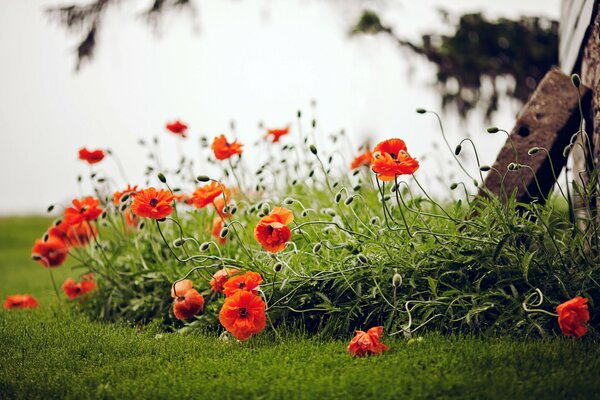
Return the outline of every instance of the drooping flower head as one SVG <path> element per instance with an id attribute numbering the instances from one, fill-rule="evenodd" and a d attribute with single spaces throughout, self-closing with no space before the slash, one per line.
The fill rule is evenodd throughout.
<path id="1" fill-rule="evenodd" d="M 286 244 L 291 238 L 291 230 L 287 225 L 293 222 L 293 212 L 287 208 L 281 207 L 275 207 L 268 216 L 263 217 L 256 226 L 254 232 L 255 238 L 262 246 L 267 251 L 275 253 L 284 249 Z"/>
<path id="2" fill-rule="evenodd" d="M 352 355 L 360 357 L 368 355 L 376 355 L 388 350 L 388 347 L 380 342 L 380 338 L 383 332 L 383 326 L 377 326 L 370 329 L 366 332 L 357 329 L 355 337 L 350 342 L 348 346 L 348 350 Z"/>
<path id="3" fill-rule="evenodd" d="M 28 294 L 20 294 L 16 295 L 7 296 L 5 302 L 3 303 L 3 307 L 5 310 L 18 309 L 36 308 L 38 305 L 38 301 L 32 296 Z"/>
<path id="4" fill-rule="evenodd" d="M 281 137 L 289 133 L 289 128 L 285 127 L 287 128 L 275 129 L 268 129 L 265 137 L 269 137 L 270 135 L 272 138 L 272 142 L 274 143 L 279 141 Z"/>
<path id="5" fill-rule="evenodd" d="M 212 292 L 220 293 L 224 292 L 223 291 L 223 287 L 230 277 L 234 275 L 240 271 L 234 268 L 223 268 L 216 272 L 213 276 L 212 280 L 210 282 Z"/>
<path id="6" fill-rule="evenodd" d="M 352 170 L 360 168 L 362 166 L 369 166 L 371 165 L 371 161 L 373 157 L 373 153 L 368 149 L 366 151 L 356 157 L 353 161 L 351 165 Z"/>
<path id="7" fill-rule="evenodd" d="M 102 214 L 103 210 L 99 206 L 100 203 L 98 199 L 89 196 L 81 200 L 75 198 L 72 202 L 72 207 L 66 208 L 64 212 L 64 222 L 71 226 L 77 226 L 85 222 L 90 222 L 97 219 Z"/>
<path id="8" fill-rule="evenodd" d="M 47 240 L 37 239 L 32 248 L 31 254 L 32 258 L 46 268 L 56 267 L 61 265 L 66 260 L 68 249 L 67 245 L 59 235 L 49 232 L 48 235 Z"/>
<path id="9" fill-rule="evenodd" d="M 99 149 L 91 151 L 86 148 L 83 148 L 79 150 L 79 159 L 87 162 L 90 164 L 94 164 L 99 162 L 102 161 L 105 156 L 105 154 L 103 150 Z"/>
<path id="10" fill-rule="evenodd" d="M 256 290 L 263 281 L 261 275 L 252 271 L 251 271 L 231 277 L 224 283 L 223 288 L 223 292 L 227 298 L 231 296 L 239 291 L 246 291 L 251 292 L 256 294 Z"/>
<path id="11" fill-rule="evenodd" d="M 145 189 L 137 192 L 132 203 L 131 208 L 132 212 L 136 215 L 143 218 L 162 219 L 170 215 L 173 210 L 173 206 L 172 205 L 174 197 L 170 191 L 162 189 L 158 190 L 152 187 Z"/>
<path id="12" fill-rule="evenodd" d="M 48 231 L 49 236 L 59 236 L 68 247 L 76 247 L 83 246 L 90 242 L 95 235 L 97 235 L 97 230 L 93 225 L 89 224 L 70 225 L 64 220 L 56 226 L 51 227 Z"/>
<path id="13" fill-rule="evenodd" d="M 409 155 L 404 141 L 395 138 L 380 142 L 375 148 L 373 158 L 371 162 L 372 169 L 380 180 L 387 181 L 394 180 L 397 176 L 402 175 L 413 174 L 419 168 L 419 164 L 417 160 Z"/>
<path id="14" fill-rule="evenodd" d="M 204 298 L 197 290 L 192 288 L 188 290 L 182 295 L 178 295 L 174 302 L 173 307 L 173 311 L 176 318 L 180 320 L 186 320 L 191 318 L 199 313 L 202 309 L 204 305 Z"/>
<path id="15" fill-rule="evenodd" d="M 226 299 L 219 314 L 219 321 L 237 340 L 245 340 L 254 334 L 258 334 L 265 328 L 266 324 L 265 304 L 261 297 L 247 291 L 239 291 Z"/>
<path id="16" fill-rule="evenodd" d="M 579 338 L 583 336 L 587 333 L 588 329 L 586 325 L 590 318 L 587 302 L 589 301 L 585 298 L 580 296 L 574 298 L 557 306 L 556 310 L 558 314 L 558 322 L 561 330 L 565 336 L 573 336 Z"/>
<path id="17" fill-rule="evenodd" d="M 138 185 L 132 186 L 128 184 L 125 190 L 115 192 L 113 195 L 113 204 L 117 206 L 120 205 L 120 202 L 123 196 L 127 194 L 131 197 L 135 196 L 138 190 Z"/>
<path id="18" fill-rule="evenodd" d="M 203 208 L 208 205 L 213 203 L 217 197 L 221 196 L 223 192 L 223 189 L 227 190 L 224 185 L 218 183 L 214 181 L 212 181 L 207 184 L 199 187 L 194 191 L 193 196 L 193 203 L 196 208 Z"/>
<path id="19" fill-rule="evenodd" d="M 236 154 L 242 154 L 242 144 L 239 144 L 236 139 L 231 143 L 227 141 L 226 137 L 223 135 L 215 137 L 211 147 L 217 160 L 223 160 L 227 159 Z"/>
<path id="20" fill-rule="evenodd" d="M 81 281 L 76 282 L 71 278 L 69 278 L 63 283 L 62 288 L 66 296 L 71 300 L 72 300 L 96 289 L 97 287 L 96 283 L 92 280 L 94 275 L 88 274 L 83 276 Z"/>
<path id="21" fill-rule="evenodd" d="M 172 298 L 176 298 L 180 296 L 182 296 L 189 290 L 193 288 L 193 282 L 189 279 L 186 279 L 178 281 L 176 283 L 172 285 L 171 290 L 171 296 Z"/>
<path id="22" fill-rule="evenodd" d="M 173 133 L 182 137 L 182 138 L 186 138 L 187 136 L 187 132 L 188 126 L 179 120 L 176 120 L 176 121 L 169 123 L 166 124 L 166 129 Z"/>

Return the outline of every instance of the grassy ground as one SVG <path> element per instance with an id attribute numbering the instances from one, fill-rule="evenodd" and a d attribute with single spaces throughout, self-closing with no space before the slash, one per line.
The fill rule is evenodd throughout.
<path id="1" fill-rule="evenodd" d="M 544 341 L 533 339 L 452 337 L 429 334 L 420 342 L 409 343 L 401 339 L 383 338 L 393 349 L 382 357 L 355 359 L 345 353 L 346 341 L 318 341 L 291 336 L 278 340 L 268 333 L 246 343 L 224 342 L 212 336 L 185 336 L 177 334 L 163 334 L 153 325 L 141 329 L 90 322 L 62 301 L 57 303 L 47 271 L 28 258 L 32 241 L 44 231 L 49 221 L 42 218 L 8 218 L 0 221 L 0 295 L 28 292 L 38 297 L 41 305 L 38 310 L 0 312 L 0 398 L 206 398 L 414 398 L 583 399 L 600 398 L 600 352 L 597 342 L 590 340 L 576 341 L 559 338 Z M 70 273 L 67 264 L 54 272 L 59 285 Z"/>

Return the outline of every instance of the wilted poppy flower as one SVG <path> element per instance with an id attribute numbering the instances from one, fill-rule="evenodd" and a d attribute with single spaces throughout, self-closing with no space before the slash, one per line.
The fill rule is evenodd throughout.
<path id="1" fill-rule="evenodd" d="M 122 191 L 118 191 L 113 194 L 113 203 L 118 206 L 120 203 L 122 197 L 127 194 L 131 197 L 135 196 L 138 190 L 138 186 L 137 185 L 133 186 L 133 187 L 128 184 L 126 189 Z"/>
<path id="2" fill-rule="evenodd" d="M 185 279 L 179 281 L 172 285 L 171 290 L 171 296 L 172 298 L 176 298 L 185 294 L 188 290 L 192 289 L 193 285 L 193 282 L 189 279 Z"/>
<path id="3" fill-rule="evenodd" d="M 588 329 L 586 325 L 590 318 L 587 302 L 589 301 L 583 297 L 579 296 L 557 306 L 556 310 L 558 314 L 558 321 L 560 329 L 565 336 L 574 336 L 578 338 L 582 337 L 587 333 Z"/>
<path id="4" fill-rule="evenodd" d="M 199 313 L 202 309 L 204 305 L 204 300 L 203 295 L 199 294 L 197 290 L 192 288 L 188 290 L 182 295 L 178 295 L 174 302 L 173 309 L 174 314 L 177 319 L 182 320 L 186 320 L 191 318 Z"/>
<path id="5" fill-rule="evenodd" d="M 405 143 L 400 139 L 389 139 L 378 144 L 374 150 L 374 156 L 371 162 L 372 169 L 380 180 L 387 181 L 393 180 L 400 175 L 413 174 L 419 167 L 418 161 L 407 153 L 407 149 Z"/>
<path id="6" fill-rule="evenodd" d="M 32 248 L 31 255 L 33 259 L 42 265 L 47 268 L 52 267 L 56 267 L 62 264 L 66 260 L 68 249 L 66 244 L 61 237 L 50 232 L 46 241 L 39 239 L 36 240 Z"/>
<path id="7" fill-rule="evenodd" d="M 87 148 L 83 148 L 79 150 L 79 159 L 87 162 L 90 164 L 94 164 L 99 162 L 102 161 L 105 156 L 105 155 L 103 151 L 99 149 L 93 151 L 89 151 Z"/>
<path id="8" fill-rule="evenodd" d="M 99 206 L 100 203 L 98 199 L 88 196 L 82 200 L 74 199 L 72 202 L 73 207 L 65 208 L 64 215 L 64 221 L 71 226 L 76 226 L 84 222 L 89 222 L 97 219 L 101 215 L 103 211 Z"/>
<path id="9" fill-rule="evenodd" d="M 7 296 L 5 301 L 3 304 L 3 308 L 6 310 L 15 309 L 36 308 L 38 305 L 38 301 L 32 296 L 28 294 L 22 294 L 16 295 Z"/>
<path id="10" fill-rule="evenodd" d="M 217 239 L 220 244 L 224 244 L 226 243 L 226 239 L 225 237 L 221 237 L 220 234 L 223 228 L 223 221 L 221 217 L 218 217 L 213 220 L 213 224 L 211 233 L 214 238 Z"/>
<path id="11" fill-rule="evenodd" d="M 223 134 L 219 136 L 215 137 L 211 147 L 214 153 L 215 157 L 219 160 L 223 160 L 227 159 L 236 154 L 242 154 L 242 144 L 240 144 L 235 140 L 229 143 Z"/>
<path id="12" fill-rule="evenodd" d="M 217 293 L 223 293 L 223 285 L 227 282 L 230 277 L 239 272 L 239 270 L 234 268 L 223 268 L 218 271 L 214 274 L 212 279 L 210 282 L 211 290 Z"/>
<path id="13" fill-rule="evenodd" d="M 152 187 L 151 187 L 146 189 L 139 191 L 134 198 L 131 207 L 132 212 L 139 217 L 155 219 L 163 219 L 170 215 L 173 210 L 172 205 L 174 197 L 170 191 L 161 189 L 159 191 Z"/>
<path id="14" fill-rule="evenodd" d="M 256 290 L 263 280 L 260 274 L 251 271 L 241 274 L 237 275 L 228 279 L 223 286 L 223 292 L 226 297 L 230 297 L 235 293 L 239 291 L 246 291 L 251 292 L 256 294 Z"/>
<path id="15" fill-rule="evenodd" d="M 272 142 L 274 143 L 279 141 L 281 136 L 285 135 L 289 133 L 289 128 L 285 127 L 287 128 L 277 129 L 268 129 L 267 132 L 266 137 L 272 136 Z"/>
<path id="16" fill-rule="evenodd" d="M 348 346 L 348 351 L 352 354 L 356 356 L 374 355 L 379 354 L 388 350 L 388 347 L 379 341 L 383 331 L 383 326 L 378 326 L 369 329 L 367 332 L 357 330 L 356 335 L 350 342 Z"/>
<path id="17" fill-rule="evenodd" d="M 286 244 L 291 238 L 291 230 L 287 225 L 293 221 L 293 214 L 291 210 L 283 207 L 275 207 L 269 215 L 262 218 L 257 225 L 254 232 L 255 238 L 262 246 L 267 251 L 275 253 L 284 249 Z"/>
<path id="18" fill-rule="evenodd" d="M 261 298 L 251 292 L 245 291 L 239 291 L 226 299 L 219 314 L 219 321 L 237 340 L 247 340 L 251 335 L 260 333 L 265 328 L 266 324 L 265 304 Z"/>
<path id="19" fill-rule="evenodd" d="M 71 300 L 90 292 L 96 289 L 97 287 L 96 283 L 92 279 L 93 275 L 88 274 L 81 278 L 82 280 L 76 283 L 72 278 L 69 278 L 63 283 L 62 288 L 66 296 Z"/>
<path id="20" fill-rule="evenodd" d="M 197 188 L 193 194 L 193 200 L 195 208 L 203 208 L 208 205 L 214 202 L 217 197 L 222 195 L 222 188 L 225 188 L 225 186 L 214 181 L 212 181 L 207 184 Z"/>
<path id="21" fill-rule="evenodd" d="M 51 236 L 54 235 L 59 237 L 64 241 L 66 245 L 73 247 L 77 247 L 85 245 L 90 242 L 94 235 L 97 235 L 97 230 L 93 225 L 89 224 L 70 225 L 64 220 L 56 226 L 49 229 L 47 233 Z"/>
<path id="22" fill-rule="evenodd" d="M 186 135 L 188 127 L 187 125 L 178 120 L 177 120 L 166 125 L 167 130 L 168 130 L 173 133 L 179 135 L 183 138 L 184 138 L 188 137 Z"/>
<path id="23" fill-rule="evenodd" d="M 371 165 L 371 161 L 373 156 L 372 152 L 370 150 L 366 150 L 365 152 L 357 156 L 353 161 L 351 165 L 351 170 L 357 169 L 364 165 L 367 166 Z"/>

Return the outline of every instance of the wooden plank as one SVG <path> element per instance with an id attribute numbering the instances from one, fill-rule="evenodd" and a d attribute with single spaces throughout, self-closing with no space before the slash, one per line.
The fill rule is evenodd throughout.
<path id="1" fill-rule="evenodd" d="M 592 20 L 596 0 L 563 0 L 561 7 L 561 21 L 559 27 L 559 60 L 561 69 L 567 73 L 572 73 L 580 57 L 581 51 L 585 37 Z"/>
<path id="2" fill-rule="evenodd" d="M 485 188 L 505 201 L 516 189 L 518 201 L 523 202 L 539 201 L 544 202 L 568 159 L 562 154 L 573 135 L 577 133 L 580 123 L 578 94 L 569 77 L 557 69 L 548 72 L 522 110 L 512 131 L 506 141 L 485 181 Z M 590 90 L 582 85 L 581 90 L 584 105 L 589 103 Z M 509 172 L 509 166 L 516 164 L 523 166 Z M 537 148 L 546 149 L 529 154 L 530 149 Z"/>

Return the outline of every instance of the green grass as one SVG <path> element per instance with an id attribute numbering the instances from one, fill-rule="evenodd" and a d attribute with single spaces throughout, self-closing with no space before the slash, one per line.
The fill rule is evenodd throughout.
<path id="1" fill-rule="evenodd" d="M 457 337 L 427 334 L 422 341 L 409 343 L 403 339 L 383 338 L 392 350 L 381 357 L 356 359 L 345 352 L 346 340 L 321 341 L 288 335 L 279 340 L 269 333 L 244 343 L 224 342 L 211 335 L 187 335 L 159 333 L 158 323 L 140 329 L 122 325 L 91 322 L 64 301 L 57 302 L 47 270 L 28 259 L 33 239 L 43 233 L 49 220 L 41 218 L 8 218 L 0 220 L 0 295 L 28 292 L 38 297 L 41 304 L 40 309 L 0 312 L 0 398 L 283 398 L 439 398 L 590 399 L 600 397 L 600 352 L 597 342 L 591 339 L 576 341 L 562 338 L 534 339 Z M 55 270 L 58 285 L 71 274 L 68 265 Z"/>

